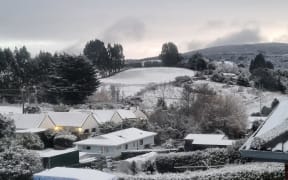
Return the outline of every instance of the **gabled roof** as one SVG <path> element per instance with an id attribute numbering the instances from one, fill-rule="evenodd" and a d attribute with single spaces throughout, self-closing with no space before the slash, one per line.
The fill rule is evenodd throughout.
<path id="1" fill-rule="evenodd" d="M 13 114 L 8 116 L 13 119 L 15 123 L 16 129 L 24 129 L 39 128 L 39 127 L 45 118 L 47 116 L 44 114 Z"/>
<path id="2" fill-rule="evenodd" d="M 134 141 L 146 138 L 151 136 L 155 136 L 156 134 L 157 133 L 142 130 L 135 128 L 129 128 L 127 129 L 126 129 L 102 135 L 92 138 L 87 139 L 82 141 L 75 142 L 74 144 L 83 145 L 97 145 L 112 146 L 116 146 L 128 143 Z"/>
<path id="3" fill-rule="evenodd" d="M 134 112 L 130 110 L 118 109 L 117 112 L 119 114 L 122 119 L 137 119 L 136 115 L 133 113 Z"/>
<path id="4" fill-rule="evenodd" d="M 93 180 L 97 179 L 106 180 L 117 180 L 118 178 L 114 175 L 110 174 L 97 170 L 78 168 L 54 167 L 56 168 L 54 168 L 50 169 L 42 171 L 42 172 L 34 174 L 33 177 L 34 180 L 50 179 L 57 180 L 69 179 L 70 180 Z"/>
<path id="5" fill-rule="evenodd" d="M 246 142 L 241 148 L 240 151 L 243 156 L 253 158 L 272 161 L 283 161 L 288 162 L 288 157 L 284 157 L 278 158 L 280 152 L 282 152 L 281 154 L 285 154 L 283 152 L 288 152 L 288 108 L 288 100 L 284 101 L 281 101 L 274 111 L 270 115 L 266 120 L 250 138 Z M 274 155 L 277 154 L 277 157 Z"/>
<path id="6" fill-rule="evenodd" d="M 101 124 L 101 123 L 105 123 L 111 121 L 111 120 L 113 116 L 116 112 L 115 110 L 92 110 L 91 113 L 92 111 L 93 115 L 97 121 L 98 122 Z"/>
<path id="7" fill-rule="evenodd" d="M 189 134 L 183 139 L 188 140 L 193 140 L 192 144 L 199 145 L 232 145 L 233 141 L 234 142 L 233 140 L 229 140 L 225 139 L 225 135 L 221 134 Z"/>
<path id="8" fill-rule="evenodd" d="M 82 127 L 83 124 L 91 114 L 90 113 L 82 112 L 49 112 L 48 115 L 54 123 L 56 126 L 73 127 Z"/>

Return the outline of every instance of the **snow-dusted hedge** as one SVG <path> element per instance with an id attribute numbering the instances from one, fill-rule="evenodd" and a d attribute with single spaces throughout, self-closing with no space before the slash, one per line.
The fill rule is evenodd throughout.
<path id="1" fill-rule="evenodd" d="M 229 160 L 228 152 L 227 149 L 216 148 L 214 149 L 208 149 L 200 151 L 184 152 L 179 153 L 159 154 L 156 159 L 156 167 L 158 171 L 158 172 L 162 173 L 169 172 L 177 172 L 181 171 L 181 170 L 174 168 L 176 167 L 189 165 L 190 166 L 203 166 L 207 165 L 211 166 L 218 165 L 222 165 L 226 164 Z"/>
<path id="2" fill-rule="evenodd" d="M 282 164 L 268 163 L 248 163 L 250 164 L 236 165 L 230 165 L 223 168 L 217 169 L 212 169 L 204 171 L 197 171 L 189 172 L 189 171 L 182 173 L 170 173 L 150 175 L 138 175 L 134 176 L 130 175 L 118 174 L 119 180 L 164 180 L 162 179 L 169 180 L 261 180 L 284 180 L 284 169 Z"/>

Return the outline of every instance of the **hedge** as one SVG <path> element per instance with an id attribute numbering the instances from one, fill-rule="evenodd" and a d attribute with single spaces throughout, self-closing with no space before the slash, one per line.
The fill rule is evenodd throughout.
<path id="1" fill-rule="evenodd" d="M 223 165 L 229 162 L 229 157 L 227 149 L 216 148 L 214 149 L 209 149 L 198 151 L 187 152 L 175 153 L 163 154 L 159 154 L 156 159 L 156 167 L 158 172 L 160 173 L 175 172 L 180 172 L 185 170 L 183 169 L 177 169 L 174 167 L 185 166 L 204 166 L 208 165 L 209 166 L 214 166 Z"/>
<path id="2" fill-rule="evenodd" d="M 194 172 L 189 171 L 182 173 L 168 173 L 164 174 L 144 175 L 136 175 L 136 176 L 121 174 L 117 174 L 120 180 L 164 180 L 162 179 L 169 180 L 284 180 L 284 169 L 282 164 L 272 163 L 246 163 L 248 164 L 236 165 L 230 165 L 223 168 L 217 169 L 212 169 L 204 171 L 192 171 Z"/>

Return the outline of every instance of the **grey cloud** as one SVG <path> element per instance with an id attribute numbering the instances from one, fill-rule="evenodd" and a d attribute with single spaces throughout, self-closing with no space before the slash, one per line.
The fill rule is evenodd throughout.
<path id="1" fill-rule="evenodd" d="M 143 39 L 144 36 L 146 31 L 144 23 L 138 19 L 134 18 L 125 18 L 118 21 L 106 29 L 103 34 L 103 40 L 106 42 L 116 42 L 131 41 L 129 40 L 135 41 L 139 41 L 139 40 Z"/>
<path id="2" fill-rule="evenodd" d="M 204 47 L 203 46 L 204 44 L 202 42 L 198 41 L 191 41 L 187 43 L 187 50 L 196 50 Z"/>
<path id="3" fill-rule="evenodd" d="M 244 29 L 239 32 L 233 33 L 217 39 L 208 45 L 209 46 L 217 46 L 226 45 L 237 44 L 254 43 L 260 42 L 264 39 L 263 38 L 260 34 L 260 31 L 257 29 Z"/>

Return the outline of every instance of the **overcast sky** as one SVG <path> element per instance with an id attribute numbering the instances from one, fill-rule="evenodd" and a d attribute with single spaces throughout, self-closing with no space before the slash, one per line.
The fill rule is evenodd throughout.
<path id="1" fill-rule="evenodd" d="M 176 44 L 181 52 L 212 46 L 234 44 L 264 42 L 288 42 L 288 0 L 282 0 L 194 0 L 75 0 L 0 0 L 0 46 L 3 48 L 8 46 L 13 48 L 16 46 L 26 45 L 33 55 L 41 50 L 76 53 L 80 53 L 88 40 L 97 38 L 105 42 L 120 43 L 123 45 L 126 58 L 138 58 L 158 55 L 164 42 L 172 41 Z"/>

